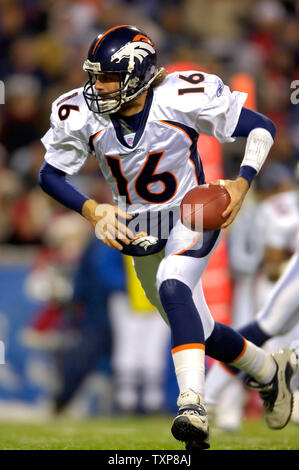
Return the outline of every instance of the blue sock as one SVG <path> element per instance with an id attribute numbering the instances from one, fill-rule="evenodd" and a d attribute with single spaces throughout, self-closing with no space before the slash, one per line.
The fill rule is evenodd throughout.
<path id="1" fill-rule="evenodd" d="M 254 321 L 238 330 L 239 333 L 245 338 L 253 343 L 258 346 L 262 346 L 267 340 L 271 338 L 272 337 L 268 335 L 262 331 L 257 322 L 258 321 Z M 232 373 L 236 374 L 240 372 L 238 369 L 230 365 L 226 365 Z"/>
<path id="2" fill-rule="evenodd" d="M 242 352 L 244 347 L 244 339 L 239 333 L 228 326 L 219 322 L 215 322 L 215 325 L 212 333 L 206 341 L 206 354 L 211 357 L 225 363 L 229 363 L 236 359 Z"/>
<path id="3" fill-rule="evenodd" d="M 202 323 L 197 309 L 193 301 L 191 289 L 184 283 L 175 279 L 164 280 L 159 290 L 160 299 L 170 324 L 172 339 L 172 348 L 186 344 L 195 343 L 199 343 L 204 345 L 204 332 Z"/>
<path id="4" fill-rule="evenodd" d="M 263 331 L 260 327 L 257 321 L 254 321 L 238 330 L 240 334 L 253 343 L 258 346 L 262 346 L 267 340 L 271 338 L 271 336 L 270 336 L 263 332 Z"/>

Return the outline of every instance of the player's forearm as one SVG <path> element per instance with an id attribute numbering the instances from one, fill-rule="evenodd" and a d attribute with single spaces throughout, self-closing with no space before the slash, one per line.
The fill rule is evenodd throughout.
<path id="1" fill-rule="evenodd" d="M 247 137 L 247 140 L 244 157 L 241 164 L 239 176 L 247 181 L 249 185 L 250 185 L 255 175 L 259 172 L 263 165 L 273 144 L 273 140 L 276 133 L 276 128 L 274 123 L 264 115 L 248 109 L 247 108 L 243 108 L 240 115 L 239 120 L 233 135 L 235 137 Z"/>
<path id="2" fill-rule="evenodd" d="M 62 171 L 45 162 L 44 162 L 40 170 L 39 175 L 39 182 L 41 187 L 46 193 L 65 206 L 81 214 L 84 203 L 89 200 L 87 196 L 83 194 L 66 180 L 66 174 Z"/>

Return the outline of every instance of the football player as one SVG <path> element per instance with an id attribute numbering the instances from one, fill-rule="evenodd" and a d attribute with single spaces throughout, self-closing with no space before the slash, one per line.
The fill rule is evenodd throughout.
<path id="1" fill-rule="evenodd" d="M 265 306 L 259 312 L 255 320 L 249 323 L 239 330 L 241 334 L 255 344 L 261 347 L 270 339 L 290 332 L 299 323 L 299 299 L 298 295 L 299 271 L 299 249 L 290 260 L 284 272 L 272 292 Z M 212 407 L 217 403 L 222 392 L 232 381 L 237 370 L 229 366 L 229 371 L 216 363 L 212 367 L 207 376 L 207 388 L 208 392 L 207 401 L 208 405 Z M 250 381 L 248 385 L 251 389 L 259 390 L 259 385 Z M 294 341 L 296 345 L 298 348 L 298 341 Z"/>
<path id="2" fill-rule="evenodd" d="M 252 216 L 251 229 L 254 223 L 255 231 L 255 241 L 260 240 L 260 251 L 258 258 L 264 258 L 265 271 L 271 279 L 279 278 L 276 283 L 271 282 L 272 289 L 267 297 L 267 302 L 262 304 L 255 319 L 247 322 L 238 330 L 244 337 L 260 347 L 266 343 L 268 351 L 274 348 L 272 338 L 276 338 L 275 343 L 298 343 L 299 311 L 299 299 L 297 290 L 299 281 L 299 222 L 298 201 L 291 173 L 282 165 L 276 163 L 268 165 L 261 176 L 259 186 L 267 196 L 255 210 L 255 222 Z M 229 384 L 234 382 L 233 377 L 226 368 L 222 367 L 218 364 L 214 364 L 208 373 L 206 381 L 206 401 L 211 408 L 215 406 L 222 392 Z M 280 277 L 279 273 L 286 262 L 286 258 L 290 258 Z M 229 367 L 231 373 L 236 374 L 237 370 Z M 230 406 L 236 410 L 235 403 L 231 402 Z M 228 400 L 226 400 L 226 411 L 229 406 Z M 287 338 L 279 338 L 287 334 Z M 268 290 L 270 286 L 266 284 Z"/>
<path id="3" fill-rule="evenodd" d="M 219 242 L 220 230 L 202 233 L 193 232 L 181 224 L 177 209 L 184 195 L 195 186 L 205 183 L 204 173 L 197 151 L 197 140 L 200 132 L 214 136 L 221 142 L 230 142 L 239 136 L 248 137 L 238 179 L 223 181 L 232 199 L 223 216 L 229 215 L 222 228 L 227 227 L 235 218 L 252 180 L 263 164 L 273 143 L 275 126 L 268 118 L 243 107 L 247 94 L 232 91 L 216 76 L 192 69 L 188 72 L 167 74 L 166 70 L 158 67 L 156 49 L 148 35 L 133 26 L 119 25 L 96 37 L 91 45 L 83 67 L 88 74 L 88 80 L 84 87 L 73 90 L 58 98 L 52 105 L 51 128 L 42 139 L 46 150 L 45 161 L 40 172 L 40 184 L 45 191 L 66 206 L 80 213 L 94 225 L 97 236 L 107 245 L 133 256 L 136 273 L 148 298 L 170 326 L 172 337 L 172 354 L 180 393 L 178 399 L 179 411 L 172 424 L 172 432 L 175 438 L 186 443 L 186 449 L 203 449 L 209 447 L 209 425 L 204 400 L 205 354 L 244 370 L 264 388 L 268 419 L 273 426 L 282 427 L 287 423 L 291 410 L 290 377 L 285 375 L 286 368 L 296 369 L 296 358 L 293 352 L 287 349 L 280 354 L 269 355 L 227 326 L 214 322 L 205 301 L 200 280 L 210 257 Z M 66 175 L 76 174 L 86 162 L 92 151 L 96 155 L 103 175 L 113 190 L 115 205 L 102 205 L 82 194 L 66 180 Z"/>

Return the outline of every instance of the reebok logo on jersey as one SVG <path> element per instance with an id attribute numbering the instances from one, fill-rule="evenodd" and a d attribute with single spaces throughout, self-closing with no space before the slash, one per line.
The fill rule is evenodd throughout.
<path id="1" fill-rule="evenodd" d="M 224 89 L 224 85 L 222 81 L 219 81 L 219 83 L 216 93 L 217 97 L 220 97 L 221 96 Z"/>

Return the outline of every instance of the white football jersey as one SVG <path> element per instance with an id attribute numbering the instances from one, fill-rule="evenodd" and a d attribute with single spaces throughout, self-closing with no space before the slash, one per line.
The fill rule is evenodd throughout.
<path id="1" fill-rule="evenodd" d="M 169 73 L 161 85 L 149 91 L 138 132 L 123 136 L 119 122 L 114 115 L 98 115 L 88 109 L 83 94 L 83 88 L 79 88 L 61 96 L 52 104 L 51 128 L 41 140 L 47 151 L 45 157 L 48 163 L 70 175 L 76 174 L 86 162 L 92 150 L 99 161 L 102 173 L 112 189 L 115 202 L 120 198 L 128 204 L 127 208 L 128 212 L 135 212 L 134 207 L 139 206 L 139 212 L 160 210 L 172 207 L 178 207 L 184 195 L 193 187 L 204 182 L 204 176 L 197 150 L 197 139 L 200 132 L 215 137 L 221 142 L 227 142 L 235 140 L 231 136 L 237 124 L 242 107 L 247 97 L 247 93 L 233 92 L 216 76 L 195 71 Z"/>
<path id="2" fill-rule="evenodd" d="M 298 197 L 296 191 L 288 191 L 278 193 L 264 200 L 258 207 L 256 216 L 257 218 L 257 231 L 260 242 L 263 247 L 267 246 L 278 249 L 285 250 L 292 252 L 296 251 L 297 237 L 299 226 L 299 220 Z"/>

